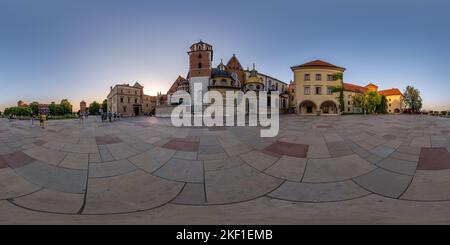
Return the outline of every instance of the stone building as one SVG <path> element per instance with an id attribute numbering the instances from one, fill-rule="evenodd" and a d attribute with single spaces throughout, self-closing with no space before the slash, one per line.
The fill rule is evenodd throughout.
<path id="1" fill-rule="evenodd" d="M 405 108 L 403 100 L 403 95 L 398 88 L 392 88 L 391 89 L 383 90 L 379 91 L 378 93 L 385 96 L 386 97 L 388 106 L 387 111 L 389 113 L 399 113 L 403 112 L 404 108 Z"/>
<path id="2" fill-rule="evenodd" d="M 316 60 L 304 64 L 292 67 L 291 68 L 294 74 L 296 106 L 298 114 L 331 114 L 335 115 L 339 114 L 339 103 L 337 99 L 337 94 L 332 92 L 334 87 L 343 86 L 343 80 L 334 80 L 333 75 L 337 73 L 344 73 L 345 68 L 333 65 L 329 63 L 320 60 Z"/>
<path id="3" fill-rule="evenodd" d="M 146 115 L 150 114 L 155 107 L 156 102 L 153 96 L 145 95 L 143 91 L 143 86 L 136 82 L 132 87 L 128 84 L 118 84 L 110 88 L 110 91 L 107 97 L 107 104 L 108 112 L 118 113 L 124 116 L 133 116 Z"/>

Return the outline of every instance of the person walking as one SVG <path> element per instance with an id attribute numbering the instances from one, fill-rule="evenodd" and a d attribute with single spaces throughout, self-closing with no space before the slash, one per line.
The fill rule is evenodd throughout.
<path id="1" fill-rule="evenodd" d="M 29 126 L 34 127 L 34 116 L 32 112 L 31 111 L 29 117 L 30 115 L 30 123 L 31 125 Z"/>
<path id="2" fill-rule="evenodd" d="M 111 123 L 112 118 L 112 114 L 113 113 L 109 112 L 108 113 L 109 122 Z"/>
<path id="3" fill-rule="evenodd" d="M 43 113 L 41 113 L 39 117 L 40 123 L 40 127 L 43 129 L 45 129 L 46 119 L 46 115 Z"/>

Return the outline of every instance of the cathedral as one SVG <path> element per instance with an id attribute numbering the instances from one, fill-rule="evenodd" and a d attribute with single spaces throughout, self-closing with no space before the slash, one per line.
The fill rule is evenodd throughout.
<path id="1" fill-rule="evenodd" d="M 201 41 L 192 45 L 188 53 L 189 59 L 189 70 L 186 78 L 179 76 L 173 84 L 167 93 L 167 104 L 172 105 L 180 104 L 183 100 L 177 97 L 174 92 L 182 90 L 192 94 L 194 91 L 194 84 L 198 83 L 202 84 L 202 96 L 208 91 L 218 91 L 225 97 L 226 91 L 241 91 L 245 92 L 251 90 L 256 92 L 263 91 L 272 91 L 277 90 L 280 94 L 280 109 L 288 106 L 288 93 L 287 84 L 277 79 L 257 72 L 254 64 L 252 70 L 243 68 L 235 54 L 224 64 L 222 59 L 217 66 L 213 68 L 213 47 L 209 44 Z"/>

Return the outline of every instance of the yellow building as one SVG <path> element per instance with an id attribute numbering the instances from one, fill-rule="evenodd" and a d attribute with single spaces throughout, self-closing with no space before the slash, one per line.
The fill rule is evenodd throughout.
<path id="1" fill-rule="evenodd" d="M 379 91 L 379 94 L 384 95 L 386 98 L 388 106 L 387 111 L 389 113 L 400 113 L 402 112 L 404 108 L 403 103 L 403 95 L 400 91 L 400 90 L 396 88 L 391 88 L 393 89 L 390 89 Z"/>
<path id="2" fill-rule="evenodd" d="M 297 66 L 291 67 L 294 74 L 295 92 L 296 109 L 299 114 L 339 114 L 339 103 L 337 98 L 338 94 L 333 92 L 333 88 L 344 85 L 342 80 L 334 80 L 333 75 L 337 73 L 343 73 L 346 68 L 339 67 L 320 60 L 317 60 Z"/>

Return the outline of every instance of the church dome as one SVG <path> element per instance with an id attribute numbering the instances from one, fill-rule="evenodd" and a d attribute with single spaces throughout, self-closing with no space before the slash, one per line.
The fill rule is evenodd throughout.
<path id="1" fill-rule="evenodd" d="M 256 69 L 255 70 L 255 65 L 253 65 L 253 69 L 250 72 L 250 74 L 248 78 L 245 82 L 245 84 L 263 84 L 259 77 L 258 78 L 258 73 Z"/>

